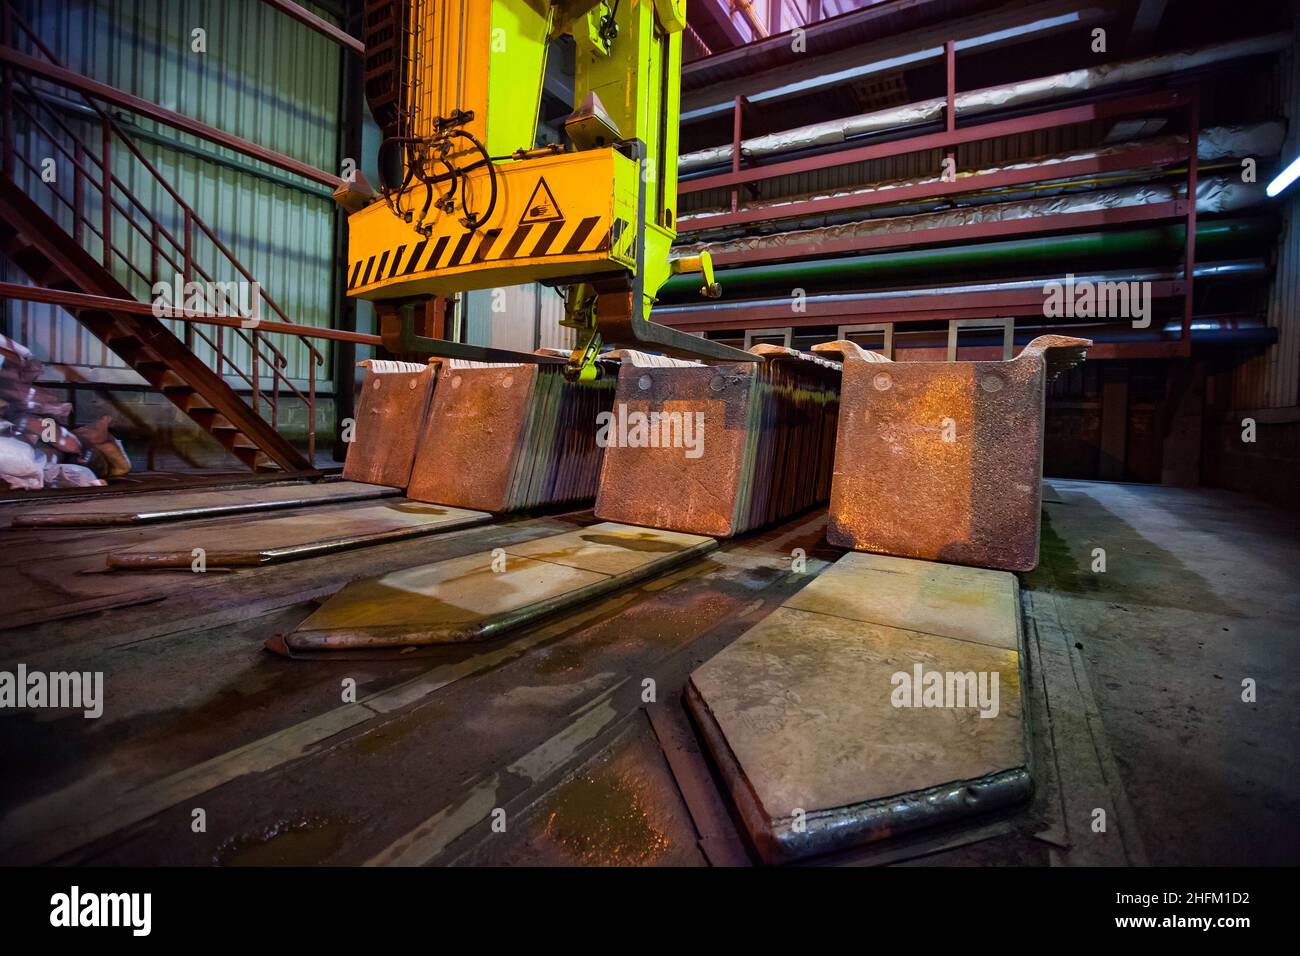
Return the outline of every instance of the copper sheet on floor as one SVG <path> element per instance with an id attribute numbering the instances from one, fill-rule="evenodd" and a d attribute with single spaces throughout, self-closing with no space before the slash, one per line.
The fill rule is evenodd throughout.
<path id="1" fill-rule="evenodd" d="M 109 554 L 107 561 L 110 568 L 138 570 L 155 569 L 192 569 L 198 557 L 194 549 L 202 549 L 202 559 L 206 568 L 253 566 L 312 557 L 331 552 L 454 530 L 487 522 L 492 517 L 485 513 L 410 501 L 404 499 L 337 511 L 321 511 L 221 526 L 174 531 L 147 544 Z"/>
<path id="2" fill-rule="evenodd" d="M 764 862 L 784 864 L 1024 801 L 1031 791 L 1021 694 L 1021 633 L 1017 581 L 1011 573 L 850 552 L 691 675 L 686 699 L 755 846 Z M 938 673 L 946 694 L 949 673 L 976 680 L 972 693 L 939 699 L 914 694 L 897 675 L 914 682 L 918 666 L 923 676 L 916 689 L 925 690 L 927 675 Z"/>
<path id="3" fill-rule="evenodd" d="M 86 498 L 60 504 L 45 502 L 36 512 L 14 513 L 12 521 L 13 527 L 91 527 L 144 524 L 212 518 L 231 515 L 389 497 L 400 493 L 392 488 L 351 481 L 334 481 L 310 484 L 300 483 L 207 490 L 156 492 L 144 494 L 108 496 L 101 500 Z"/>
<path id="4" fill-rule="evenodd" d="M 603 522 L 577 530 L 409 568 L 353 582 L 343 588 L 283 640 L 291 651 L 362 649 L 484 640 L 638 582 L 702 555 L 716 547 L 714 539 Z"/>

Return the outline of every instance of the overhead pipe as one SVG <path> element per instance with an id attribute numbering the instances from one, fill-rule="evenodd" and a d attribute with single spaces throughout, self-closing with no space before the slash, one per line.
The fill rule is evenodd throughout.
<path id="1" fill-rule="evenodd" d="M 1032 9 L 964 18 L 910 32 L 900 48 L 898 37 L 860 44 L 818 57 L 818 67 L 789 63 L 752 72 L 748 65 L 770 58 L 775 52 L 772 39 L 787 47 L 791 37 L 778 35 L 718 54 L 712 63 L 693 63 L 683 70 L 683 124 L 732 111 L 736 94 L 745 96 L 755 107 L 861 80 L 865 77 L 923 66 L 944 59 L 947 40 L 952 39 L 956 53 L 982 52 L 1030 40 L 1039 40 L 1063 31 L 1090 28 L 1114 19 L 1117 10 L 1105 0 L 1094 3 L 1071 0 L 1046 0 Z M 808 49 L 822 49 L 835 43 L 825 33 L 826 22 L 815 17 L 804 25 Z M 731 78 L 706 85 L 690 82 L 692 73 L 713 68 L 728 72 Z M 852 29 L 850 21 L 858 19 L 859 30 L 866 25 L 860 19 L 880 14 L 861 10 L 835 18 L 844 29 Z"/>
<path id="2" fill-rule="evenodd" d="M 1096 91 L 1124 84 L 1210 66 L 1235 59 L 1278 52 L 1289 47 L 1293 39 L 1291 32 L 1280 32 L 1243 40 L 1073 71 L 956 94 L 953 113 L 958 118 L 1007 107 L 1059 98 L 1071 94 Z M 893 130 L 941 119 L 948 105 L 946 96 L 888 109 L 815 124 L 744 140 L 741 144 L 741 157 L 752 159 L 803 148 L 838 143 L 870 133 Z M 729 143 L 679 155 L 678 173 L 687 173 L 713 166 L 730 165 L 733 145 Z"/>
<path id="3" fill-rule="evenodd" d="M 808 295 L 803 301 L 805 305 L 863 303 L 906 296 L 910 298 L 1040 289 L 1047 283 L 1057 281 L 1062 277 L 1037 278 L 928 287 L 834 294 Z M 1196 264 L 1193 276 L 1198 280 L 1257 278 L 1269 275 L 1267 263 L 1261 258 Z M 1074 284 L 1113 282 L 1149 282 L 1172 281 L 1182 278 L 1182 273 L 1165 270 L 1109 270 L 1098 272 L 1072 275 Z M 674 316 L 705 313 L 722 317 L 728 312 L 760 306 L 786 306 L 790 300 L 787 296 L 779 298 L 740 299 L 732 301 L 703 303 L 676 306 L 671 309 Z"/>
<path id="4" fill-rule="evenodd" d="M 789 256 L 805 254 L 820 242 L 906 234 L 923 237 L 926 231 L 1104 211 L 1172 203 L 1186 197 L 1186 184 L 1149 183 L 1140 185 L 994 203 L 968 205 L 911 215 L 860 219 L 838 224 L 802 229 L 788 227 L 780 232 L 739 236 L 723 240 L 685 244 L 675 247 L 675 252 L 688 256 L 708 251 L 713 257 L 772 249 Z M 1201 214 L 1236 212 L 1265 201 L 1262 183 L 1243 183 L 1232 177 L 1206 177 L 1196 184 L 1196 209 Z"/>
<path id="5" fill-rule="evenodd" d="M 826 287 L 930 274 L 946 274 L 959 270 L 975 270 L 1010 264 L 1026 269 L 1063 260 L 1082 262 L 1108 256 L 1141 255 L 1182 250 L 1186 235 L 1185 226 L 1179 224 L 1127 230 L 1079 233 L 1039 238 L 988 242 L 941 248 L 909 249 L 892 252 L 737 267 L 719 270 L 716 276 L 726 294 L 742 290 L 746 293 L 775 289 Z M 1198 251 L 1271 240 L 1277 223 L 1268 216 L 1197 222 L 1196 233 Z M 661 304 L 695 300 L 698 294 L 699 276 L 681 275 L 670 277 L 658 291 Z"/>
<path id="6" fill-rule="evenodd" d="M 1026 289 L 1039 289 L 1049 282 L 1056 282 L 1058 278 L 1022 278 L 1000 282 L 971 282 L 965 285 L 928 286 L 905 290 L 891 289 L 861 293 L 811 295 L 802 300 L 807 304 L 857 302 L 873 302 L 880 299 L 895 299 L 905 294 L 919 299 L 936 295 L 968 295 L 974 293 L 998 293 Z M 1247 278 L 1269 276 L 1269 266 L 1263 259 L 1255 258 L 1196 264 L 1195 278 Z M 1075 286 L 1087 282 L 1155 282 L 1179 280 L 1184 273 L 1145 269 L 1136 272 L 1131 269 L 1110 269 L 1110 271 L 1074 274 Z M 757 306 L 784 306 L 789 303 L 789 297 L 771 299 L 738 299 L 733 302 L 710 302 L 672 308 L 673 315 L 698 315 L 702 312 L 719 313 Z"/>
<path id="7" fill-rule="evenodd" d="M 759 40 L 767 38 L 769 34 L 766 28 L 759 19 L 749 0 L 732 0 L 731 7 L 733 11 L 739 11 L 749 27 L 754 38 Z"/>
<path id="8" fill-rule="evenodd" d="M 779 223 L 783 210 L 794 205 L 849 196 L 886 200 L 891 190 L 943 182 L 939 175 L 879 181 L 861 185 L 756 200 L 740 205 L 739 212 L 764 210 L 772 218 L 737 226 L 708 228 L 711 219 L 729 215 L 729 208 L 704 208 L 681 212 L 677 220 L 679 232 L 686 227 L 710 241 L 724 229 L 744 234 L 756 228 L 786 231 L 808 225 L 827 225 L 875 216 L 868 207 L 819 214 Z M 1170 135 L 1031 157 L 1019 161 L 957 172 L 958 181 L 1024 169 L 1042 170 L 1043 176 L 1041 183 L 1000 189 L 987 193 L 970 193 L 956 197 L 957 203 L 998 202 L 1018 193 L 1046 196 L 1093 186 L 1100 182 L 1151 178 L 1152 169 L 1138 167 L 1081 180 L 1051 179 L 1055 167 L 1083 160 L 1126 155 L 1136 148 L 1165 146 L 1186 148 L 1186 135 Z M 1198 159 L 1205 164 L 1246 156 L 1261 159 L 1278 155 L 1287 132 L 1282 122 L 1270 121 L 1255 124 L 1213 127 L 1200 131 L 1198 138 Z M 926 205 L 952 206 L 955 198 L 949 195 L 940 195 L 928 200 L 918 199 L 906 204 L 919 210 Z M 878 217 L 904 214 L 896 206 L 889 210 L 879 207 Z"/>

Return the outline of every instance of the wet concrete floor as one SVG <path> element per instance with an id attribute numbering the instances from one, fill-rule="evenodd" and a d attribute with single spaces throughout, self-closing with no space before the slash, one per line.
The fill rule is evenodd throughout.
<path id="1" fill-rule="evenodd" d="M 841 553 L 825 544 L 822 512 L 727 543 L 699 561 L 526 630 L 476 645 L 309 661 L 284 660 L 262 650 L 266 639 L 292 629 L 349 580 L 573 530 L 595 522 L 589 512 L 524 518 L 277 566 L 216 573 L 105 571 L 104 554 L 148 542 L 159 528 L 5 530 L 0 572 L 15 582 L 8 620 L 0 620 L 0 666 L 104 672 L 104 715 L 93 721 L 67 710 L 0 711 L 0 745 L 10 769 L 0 793 L 0 862 L 168 863 L 210 865 L 358 864 L 687 865 L 748 861 L 708 761 L 691 742 L 680 694 L 691 671 L 767 615 Z M 841 865 L 906 862 L 958 864 L 1300 862 L 1294 820 L 1300 808 L 1300 706 L 1290 689 L 1300 674 L 1300 545 L 1294 518 L 1230 493 L 1058 481 L 1045 507 L 1042 565 L 1021 579 L 1039 698 L 1032 742 L 1041 780 L 1034 801 L 1018 810 L 820 861 Z M 1118 816 L 1109 843 L 1091 835 L 1089 786 Z M 651 709 L 686 729 L 668 740 Z M 1240 700 L 1246 678 L 1255 681 L 1255 702 Z M 1106 550 L 1106 571 L 1093 571 L 1097 547 Z"/>

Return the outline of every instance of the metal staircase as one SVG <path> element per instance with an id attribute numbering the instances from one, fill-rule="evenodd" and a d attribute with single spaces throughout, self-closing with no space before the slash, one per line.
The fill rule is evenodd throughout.
<path id="1" fill-rule="evenodd" d="M 259 312 L 277 323 L 293 323 L 229 249 L 165 179 L 115 120 L 94 101 L 80 96 L 84 118 L 69 114 L 66 97 L 81 95 L 61 90 L 58 98 L 14 68 L 4 68 L 3 171 L 0 175 L 0 250 L 36 284 L 55 293 L 73 293 L 115 300 L 124 306 L 62 304 L 92 334 L 245 465 L 256 471 L 310 469 L 314 452 L 315 378 L 325 358 L 305 337 L 281 334 L 286 349 L 304 349 L 309 378 L 304 391 L 289 378 L 289 359 L 255 323 L 226 324 L 185 321 L 180 336 L 141 304 L 150 304 L 155 282 L 201 283 L 206 292 L 205 312 L 243 319 L 239 306 L 223 291 L 234 281 L 260 295 Z M 286 399 L 306 404 L 309 448 L 306 457 L 278 432 L 281 401 Z M 8 5 L 4 6 L 6 45 L 24 37 L 30 49 L 57 65 L 54 55 Z M 52 183 L 43 176 L 42 157 L 54 158 L 61 175 Z M 151 210 L 128 185 L 147 183 L 155 206 Z M 236 387 L 247 388 L 251 400 L 242 398 Z"/>

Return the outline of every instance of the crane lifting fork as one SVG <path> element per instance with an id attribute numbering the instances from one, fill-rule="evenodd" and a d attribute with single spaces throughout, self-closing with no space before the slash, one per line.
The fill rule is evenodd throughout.
<path id="1" fill-rule="evenodd" d="M 667 257 L 675 232 L 681 44 L 686 0 L 367 0 L 365 14 L 365 93 L 382 134 L 377 195 L 355 180 L 335 193 L 349 213 L 348 294 L 375 302 L 390 350 L 484 361 L 558 361 L 562 359 L 471 346 L 416 334 L 415 314 L 431 297 L 533 281 L 559 287 L 566 306 L 562 324 L 577 330 L 577 346 L 567 360 L 566 375 L 579 379 L 597 375 L 596 357 L 606 341 L 686 358 L 752 363 L 753 354 L 648 321 L 657 290 L 674 270 Z M 564 34 L 575 40 L 575 110 L 564 122 L 566 143 L 534 147 L 549 44 Z M 705 273 L 705 295 L 719 294 L 708 259 L 688 263 Z"/>

